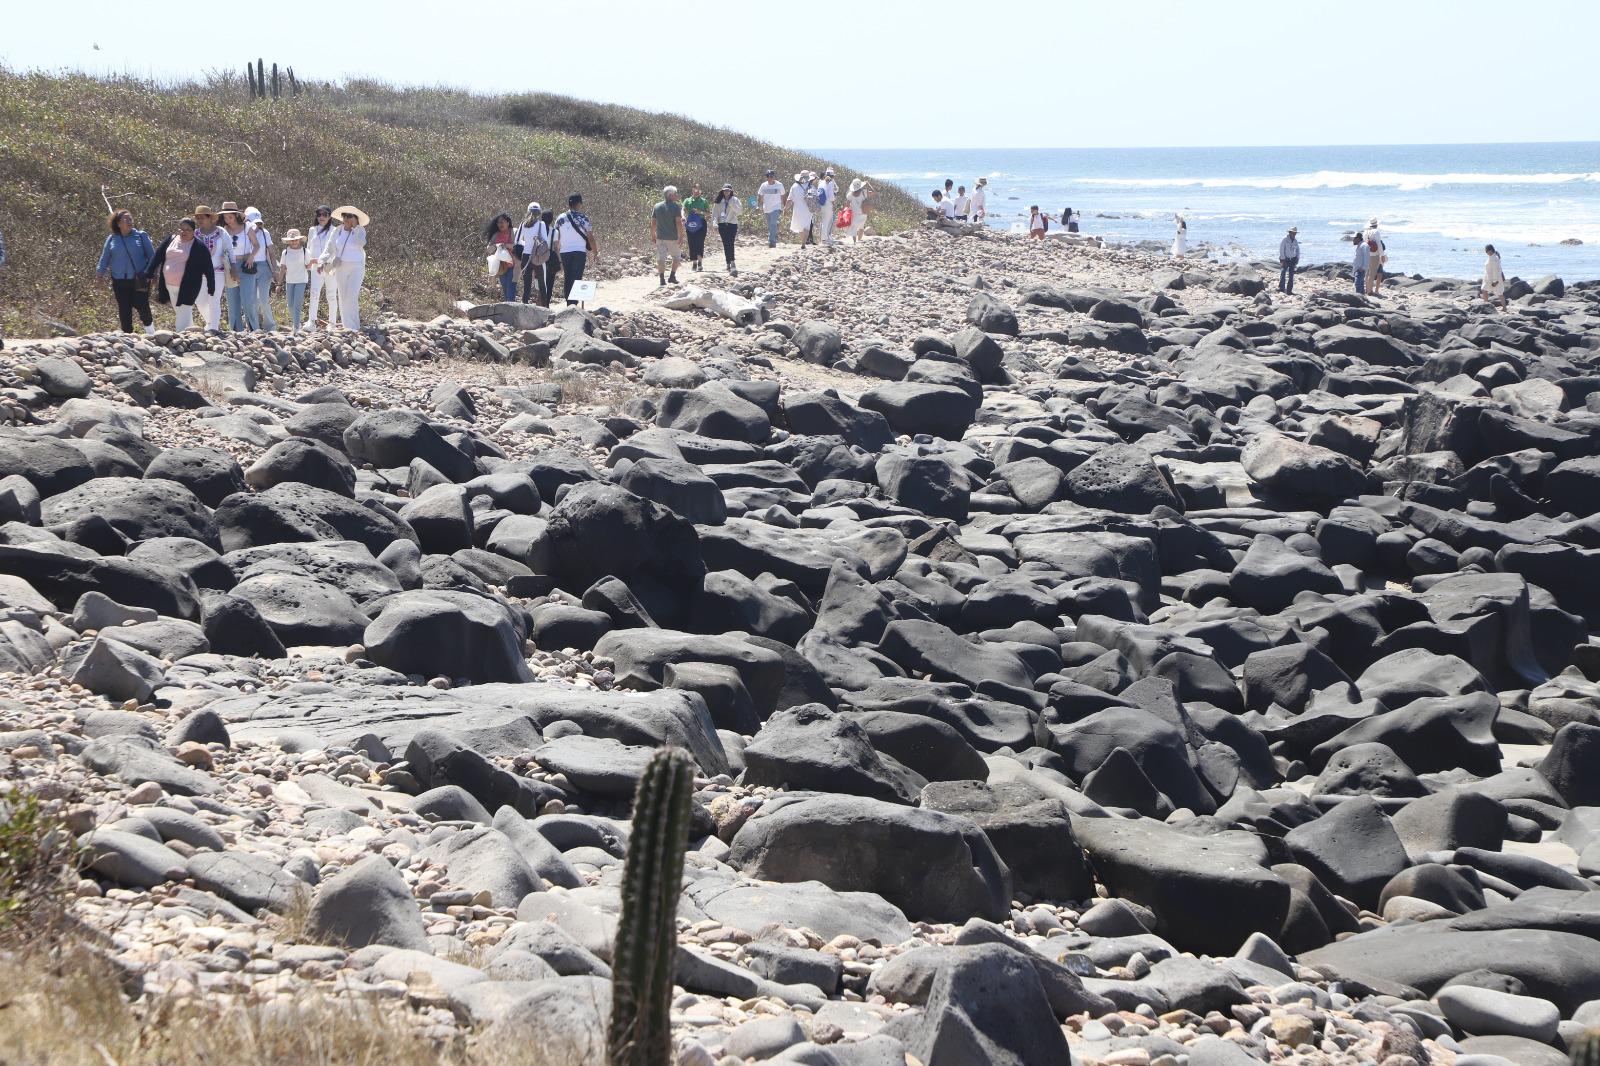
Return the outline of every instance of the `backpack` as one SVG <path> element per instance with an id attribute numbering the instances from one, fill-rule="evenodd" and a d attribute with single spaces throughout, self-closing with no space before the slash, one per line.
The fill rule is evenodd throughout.
<path id="1" fill-rule="evenodd" d="M 825 206 L 828 202 L 828 189 L 826 183 L 821 183 L 817 188 L 817 206 Z"/>
<path id="2" fill-rule="evenodd" d="M 804 201 L 808 210 L 814 213 L 821 203 L 816 186 L 810 186 L 805 190 L 804 197 Z"/>
<path id="3" fill-rule="evenodd" d="M 549 260 L 551 252 L 550 242 L 544 237 L 535 237 L 532 249 L 526 254 L 532 264 L 542 266 Z M 518 242 L 520 245 L 520 234 L 525 227 L 519 227 L 518 234 Z"/>

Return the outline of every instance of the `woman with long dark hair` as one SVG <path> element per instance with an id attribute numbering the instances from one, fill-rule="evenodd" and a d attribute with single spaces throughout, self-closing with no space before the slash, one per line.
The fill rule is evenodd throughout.
<path id="1" fill-rule="evenodd" d="M 1484 250 L 1486 255 L 1481 292 L 1482 297 L 1503 311 L 1506 307 L 1506 281 L 1499 254 L 1493 244 L 1488 244 Z"/>
<path id="2" fill-rule="evenodd" d="M 486 249 L 491 271 L 500 287 L 502 300 L 506 302 L 516 302 L 517 280 L 517 245 L 513 219 L 508 213 L 502 212 L 490 220 L 485 229 Z"/>
<path id="3" fill-rule="evenodd" d="M 309 329 L 317 329 L 319 307 L 322 294 L 326 290 L 328 309 L 326 323 L 331 328 L 339 318 L 337 287 L 329 273 L 324 270 L 321 262 L 335 224 L 331 206 L 321 205 L 316 208 L 313 223 L 308 231 L 306 253 L 310 275 L 310 301 L 309 314 L 306 320 Z"/>
<path id="4" fill-rule="evenodd" d="M 147 232 L 134 228 L 132 212 L 121 210 L 112 213 L 108 220 L 110 233 L 104 243 L 96 270 L 97 276 L 103 280 L 109 277 L 112 291 L 117 304 L 121 332 L 131 333 L 133 315 L 136 310 L 146 334 L 153 332 L 153 320 L 149 300 L 150 291 L 148 271 L 155 252 Z"/>
<path id="5" fill-rule="evenodd" d="M 735 248 L 742 203 L 739 197 L 735 195 L 732 184 L 723 185 L 712 204 L 712 210 L 723 245 L 728 274 L 736 276 L 738 272 L 735 263 Z"/>

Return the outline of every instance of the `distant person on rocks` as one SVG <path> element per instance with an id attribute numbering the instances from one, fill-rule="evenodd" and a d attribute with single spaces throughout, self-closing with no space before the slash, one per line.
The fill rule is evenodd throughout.
<path id="1" fill-rule="evenodd" d="M 1300 249 L 1297 238 L 1297 227 L 1290 227 L 1280 243 L 1278 254 L 1280 268 L 1279 291 L 1288 294 L 1293 294 L 1295 277 L 1300 256 Z"/>
<path id="2" fill-rule="evenodd" d="M 232 266 L 231 242 L 226 231 L 219 226 L 217 213 L 204 204 L 195 208 L 194 217 L 197 223 L 196 238 L 201 242 L 212 265 L 215 285 L 197 294 L 196 311 L 203 316 L 204 328 L 211 332 L 219 332 L 221 324 L 221 299 L 230 281 Z"/>
<path id="3" fill-rule="evenodd" d="M 739 218 L 743 208 L 742 202 L 734 192 L 732 184 L 728 183 L 723 186 L 716 196 L 711 206 L 712 212 L 724 249 L 727 273 L 737 277 L 736 258 L 736 242 L 739 225 Z"/>
<path id="4" fill-rule="evenodd" d="M 974 221 L 983 222 L 986 217 L 986 194 L 988 181 L 987 177 L 980 177 L 976 179 L 975 186 L 972 196 L 971 208 Z"/>
<path id="5" fill-rule="evenodd" d="M 830 167 L 825 169 L 824 174 L 817 184 L 817 198 L 818 206 L 816 214 L 819 231 L 818 239 L 822 243 L 830 246 L 834 244 L 834 233 L 836 214 L 839 208 L 839 190 L 834 169 Z"/>
<path id="6" fill-rule="evenodd" d="M 778 243 L 779 223 L 784 203 L 784 188 L 776 179 L 774 170 L 766 170 L 765 181 L 758 186 L 759 207 L 766 219 L 769 248 L 776 248 Z"/>
<path id="7" fill-rule="evenodd" d="M 1028 231 L 1030 236 L 1035 239 L 1043 239 L 1048 229 L 1048 218 L 1042 213 L 1037 205 L 1031 205 L 1030 210 L 1030 217 L 1028 225 Z"/>
<path id="8" fill-rule="evenodd" d="M 330 206 L 322 205 L 316 208 L 313 223 L 309 231 L 306 250 L 311 276 L 309 292 L 310 304 L 307 321 L 309 328 L 318 329 L 318 319 L 322 296 L 325 289 L 328 303 L 325 324 L 330 327 L 338 320 L 337 287 L 323 268 L 321 263 L 327 244 L 336 224 Z"/>
<path id="9" fill-rule="evenodd" d="M 677 282 L 676 274 L 686 237 L 684 211 L 678 199 L 677 187 L 669 185 L 663 189 L 663 199 L 654 206 L 651 213 L 651 231 L 655 244 L 659 286 Z M 667 271 L 669 260 L 671 269 L 669 278 Z"/>
<path id="10" fill-rule="evenodd" d="M 175 329 L 180 332 L 190 329 L 193 324 L 197 301 L 203 291 L 215 302 L 218 282 L 206 246 L 196 238 L 197 227 L 195 218 L 186 217 L 180 220 L 178 232 L 167 237 L 155 250 L 149 273 L 151 287 L 158 302 L 172 306 L 176 317 Z"/>
<path id="11" fill-rule="evenodd" d="M 552 298 L 555 276 L 563 270 L 561 258 L 555 247 L 555 216 L 553 210 L 544 210 L 539 217 L 550 236 L 551 249 L 544 266 L 541 278 L 543 286 L 543 305 L 548 307 Z"/>
<path id="12" fill-rule="evenodd" d="M 502 302 L 516 302 L 519 248 L 513 221 L 509 213 L 501 212 L 489 221 L 485 229 L 486 247 L 486 256 L 492 261 L 495 279 L 499 285 Z"/>
<path id="13" fill-rule="evenodd" d="M 794 234 L 803 236 L 801 240 L 802 248 L 812 242 L 813 215 L 816 207 L 816 195 L 809 172 L 803 171 L 795 175 L 795 179 L 789 190 L 787 200 L 791 210 L 790 230 Z"/>
<path id="14" fill-rule="evenodd" d="M 1486 256 L 1481 293 L 1482 297 L 1503 311 L 1506 309 L 1506 280 L 1502 267 L 1500 255 L 1491 243 L 1484 248 Z"/>
<path id="15" fill-rule="evenodd" d="M 954 198 L 954 183 L 953 179 L 948 178 L 944 180 L 943 191 L 943 195 L 944 199 L 953 202 Z"/>
<path id="16" fill-rule="evenodd" d="M 246 208 L 245 217 L 246 225 L 253 234 L 251 263 L 256 269 L 243 275 L 242 284 L 253 287 L 253 294 L 246 299 L 246 307 L 253 305 L 255 309 L 255 318 L 250 328 L 271 331 L 276 331 L 277 326 L 271 306 L 271 294 L 276 271 L 273 266 L 270 251 L 274 243 L 272 235 L 265 225 L 262 214 L 258 208 L 252 206 Z"/>
<path id="17" fill-rule="evenodd" d="M 1063 209 L 1060 218 L 1060 224 L 1063 229 L 1069 229 L 1072 215 L 1072 210 L 1070 206 Z"/>
<path id="18" fill-rule="evenodd" d="M 683 200 L 684 229 L 688 245 L 688 256 L 693 271 L 699 272 L 703 271 L 704 248 L 709 226 L 708 218 L 710 205 L 702 193 L 699 184 L 691 185 L 690 196 Z"/>
<path id="19" fill-rule="evenodd" d="M 1383 272 L 1382 267 L 1386 260 L 1386 243 L 1382 238 L 1378 219 L 1374 218 L 1369 221 L 1365 234 L 1368 241 L 1376 245 L 1377 253 L 1369 267 L 1367 277 L 1367 293 L 1376 294 L 1380 288 Z"/>
<path id="20" fill-rule="evenodd" d="M 1175 236 L 1171 251 L 1172 258 L 1180 260 L 1185 259 L 1187 247 L 1187 226 L 1185 218 L 1180 214 L 1175 214 Z"/>
<path id="21" fill-rule="evenodd" d="M 868 219 L 868 209 L 867 204 L 871 194 L 870 184 L 866 179 L 859 178 L 852 180 L 846 199 L 851 212 L 850 235 L 852 243 L 859 243 Z"/>
<path id="22" fill-rule="evenodd" d="M 1069 208 L 1066 228 L 1069 233 L 1076 233 L 1080 232 L 1081 213 L 1075 210 Z"/>
<path id="23" fill-rule="evenodd" d="M 1370 255 L 1364 233 L 1359 232 L 1355 235 L 1354 242 L 1355 249 L 1352 265 L 1355 292 L 1362 294 L 1366 293 L 1365 282 L 1370 262 Z"/>
<path id="24" fill-rule="evenodd" d="M 958 187 L 954 201 L 954 217 L 959 221 L 968 221 L 970 217 L 971 203 L 971 198 L 964 185 Z"/>
<path id="25" fill-rule="evenodd" d="M 309 263 L 305 246 L 307 240 L 298 228 L 291 228 L 283 236 L 283 248 L 278 261 L 279 280 L 284 292 L 289 313 L 292 333 L 300 333 L 304 327 L 304 316 L 305 298 L 310 278 Z"/>
<path id="26" fill-rule="evenodd" d="M 929 216 L 939 221 L 953 221 L 955 217 L 954 202 L 939 189 L 934 189 L 932 193 L 932 206 Z"/>
<path id="27" fill-rule="evenodd" d="M 598 245 L 589 219 L 581 211 L 583 200 L 581 194 L 573 193 L 568 200 L 568 210 L 556 218 L 554 229 L 554 246 L 560 259 L 561 269 L 565 274 L 564 295 L 569 306 L 578 303 L 571 296 L 573 285 L 583 277 L 588 255 L 592 253 L 598 257 Z"/>
<path id="28" fill-rule="evenodd" d="M 367 227 L 370 223 L 369 216 L 357 207 L 347 205 L 334 209 L 334 216 L 340 220 L 340 226 L 330 237 L 323 258 L 324 270 L 331 270 L 338 293 L 341 323 L 346 330 L 360 331 L 359 297 L 366 270 Z"/>
<path id="29" fill-rule="evenodd" d="M 515 233 L 520 250 L 522 284 L 521 302 L 526 304 L 534 302 L 547 306 L 550 284 L 547 269 L 552 258 L 550 231 L 540 204 L 536 201 L 528 204 L 524 219 Z"/>
<path id="30" fill-rule="evenodd" d="M 146 334 L 153 332 L 153 320 L 149 300 L 150 288 L 149 269 L 154 257 L 154 248 L 147 233 L 134 227 L 132 214 L 125 210 L 112 212 L 108 220 L 109 234 L 104 243 L 96 269 L 97 276 L 103 280 L 108 278 L 117 304 L 120 327 L 123 333 L 132 333 L 133 314 L 137 312 Z"/>

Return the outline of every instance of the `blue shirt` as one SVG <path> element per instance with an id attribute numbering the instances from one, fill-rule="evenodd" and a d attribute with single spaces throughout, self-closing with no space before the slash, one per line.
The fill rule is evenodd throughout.
<path id="1" fill-rule="evenodd" d="M 106 238 L 95 273 L 103 275 L 109 271 L 113 279 L 128 280 L 146 273 L 154 256 L 154 248 L 146 231 L 134 229 L 126 238 L 119 234 L 112 234 Z"/>
<path id="2" fill-rule="evenodd" d="M 1364 271 L 1368 268 L 1370 260 L 1370 251 L 1366 243 L 1362 242 L 1357 247 L 1354 259 L 1353 269 L 1357 271 Z"/>

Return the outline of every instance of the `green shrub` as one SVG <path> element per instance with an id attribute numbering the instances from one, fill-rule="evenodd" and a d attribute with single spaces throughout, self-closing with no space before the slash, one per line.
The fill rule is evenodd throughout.
<path id="1" fill-rule="evenodd" d="M 0 946 L 34 941 L 58 932 L 75 890 L 81 855 L 73 836 L 50 806 L 31 793 L 13 793 L 0 797 Z"/>

